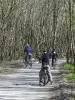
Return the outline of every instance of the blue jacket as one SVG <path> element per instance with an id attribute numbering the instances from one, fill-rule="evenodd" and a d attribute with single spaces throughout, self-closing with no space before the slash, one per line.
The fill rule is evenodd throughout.
<path id="1" fill-rule="evenodd" d="M 25 51 L 28 56 L 30 52 L 32 55 L 32 50 L 30 46 L 26 46 L 24 50 L 24 54 L 25 53 Z"/>

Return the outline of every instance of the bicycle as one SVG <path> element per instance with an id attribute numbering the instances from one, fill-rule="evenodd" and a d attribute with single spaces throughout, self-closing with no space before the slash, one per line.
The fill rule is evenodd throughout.
<path id="1" fill-rule="evenodd" d="M 47 66 L 44 66 L 44 70 L 39 72 L 39 79 L 41 76 L 41 82 L 42 82 L 44 86 L 49 82 L 47 71 Z M 40 84 L 40 79 L 39 81 L 39 86 Z"/>
<path id="2" fill-rule="evenodd" d="M 29 65 L 29 68 L 32 68 L 32 60 L 31 55 L 26 55 L 24 58 L 23 62 L 25 66 L 24 66 L 26 69 Z"/>

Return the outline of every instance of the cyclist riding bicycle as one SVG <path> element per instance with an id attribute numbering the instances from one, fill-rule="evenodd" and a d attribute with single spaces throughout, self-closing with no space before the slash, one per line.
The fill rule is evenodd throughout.
<path id="1" fill-rule="evenodd" d="M 29 44 L 27 44 L 24 50 L 25 56 L 25 61 L 26 63 L 28 59 L 31 59 L 32 54 L 32 50 Z"/>
<path id="2" fill-rule="evenodd" d="M 52 76 L 50 71 L 49 58 L 49 54 L 46 49 L 45 49 L 43 54 L 41 56 L 39 60 L 40 61 L 42 62 L 42 66 L 39 74 L 40 78 L 39 82 L 41 83 L 42 77 L 42 73 L 44 70 L 44 66 L 46 65 L 47 66 L 46 70 L 48 77 L 48 81 L 51 81 L 51 85 L 52 83 Z"/>
<path id="3" fill-rule="evenodd" d="M 54 48 L 51 54 L 52 58 L 52 66 L 53 68 L 55 61 L 56 63 L 57 58 L 56 60 L 57 56 L 57 52 L 56 54 L 55 50 Z"/>

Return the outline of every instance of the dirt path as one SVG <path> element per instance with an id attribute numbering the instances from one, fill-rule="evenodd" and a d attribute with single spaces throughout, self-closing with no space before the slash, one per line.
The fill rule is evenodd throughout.
<path id="1" fill-rule="evenodd" d="M 52 67 L 51 66 L 51 71 L 53 79 L 53 83 L 51 86 L 49 82 L 46 86 L 39 86 L 39 77 L 38 75 L 41 65 L 36 62 L 38 61 L 34 61 L 33 64 L 33 65 L 32 69 L 26 68 L 27 69 L 23 68 L 19 69 L 18 68 L 17 73 L 5 75 L 1 75 L 0 78 L 0 100 L 66 100 L 68 99 L 64 99 L 63 92 L 63 90 L 60 84 L 62 83 L 62 75 L 59 69 L 61 64 L 65 62 L 65 60 L 59 60 L 58 59 L 56 68 L 54 71 Z M 20 63 L 20 66 L 23 66 L 23 63 Z"/>

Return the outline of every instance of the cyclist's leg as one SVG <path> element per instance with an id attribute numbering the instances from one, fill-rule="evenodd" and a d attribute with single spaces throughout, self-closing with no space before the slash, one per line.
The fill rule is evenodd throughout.
<path id="1" fill-rule="evenodd" d="M 25 62 L 27 62 L 27 55 L 25 55 Z"/>
<path id="2" fill-rule="evenodd" d="M 52 57 L 52 68 L 54 65 L 54 59 Z"/>
<path id="3" fill-rule="evenodd" d="M 26 64 L 30 63 L 29 62 L 29 57 L 26 53 Z"/>
<path id="4" fill-rule="evenodd" d="M 31 55 L 29 55 L 29 61 L 31 59 Z"/>
<path id="5" fill-rule="evenodd" d="M 55 66 L 57 62 L 57 58 L 55 58 Z"/>
<path id="6" fill-rule="evenodd" d="M 51 83 L 53 81 L 51 72 L 50 67 L 48 64 L 48 70 L 50 78 Z"/>
<path id="7" fill-rule="evenodd" d="M 32 62 L 31 55 L 29 55 L 29 59 L 27 60 L 30 62 L 28 62 L 31 69 L 32 65 Z"/>
<path id="8" fill-rule="evenodd" d="M 31 63 L 31 55 L 29 55 L 29 60 Z"/>
<path id="9" fill-rule="evenodd" d="M 53 69 L 55 69 L 56 65 L 56 59 L 53 59 Z"/>
<path id="10" fill-rule="evenodd" d="M 48 81 L 50 81 L 50 77 L 48 69 L 48 66 L 46 69 L 48 77 Z"/>

